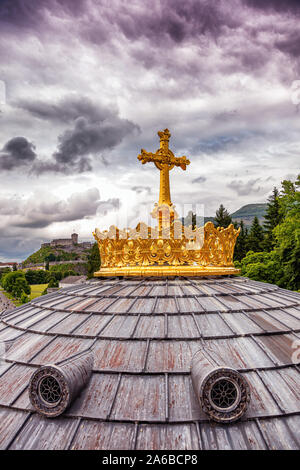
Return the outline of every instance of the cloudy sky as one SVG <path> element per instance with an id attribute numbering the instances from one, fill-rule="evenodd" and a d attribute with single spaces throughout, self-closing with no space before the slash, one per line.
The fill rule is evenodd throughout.
<path id="1" fill-rule="evenodd" d="M 91 232 L 96 226 L 103 229 L 127 214 L 131 225 L 158 197 L 159 173 L 152 164 L 141 165 L 136 158 L 142 147 L 153 152 L 159 147 L 157 131 L 168 127 L 172 134 L 170 146 L 177 156 L 185 155 L 192 161 L 186 172 L 176 167 L 171 174 L 171 193 L 174 204 L 204 204 L 205 215 L 213 215 L 221 202 L 231 213 L 247 203 L 265 202 L 273 187 L 285 178 L 295 178 L 299 170 L 300 140 L 300 1 L 252 0 L 100 0 L 0 0 L 0 260 L 21 260 L 37 249 L 42 241 L 67 236 L 75 229 L 81 240 L 91 240 Z"/>

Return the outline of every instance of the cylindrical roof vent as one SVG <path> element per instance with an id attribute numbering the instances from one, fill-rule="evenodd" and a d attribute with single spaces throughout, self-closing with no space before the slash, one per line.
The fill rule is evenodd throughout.
<path id="1" fill-rule="evenodd" d="M 48 365 L 42 366 L 35 371 L 31 377 L 29 385 L 29 395 L 30 401 L 37 412 L 47 417 L 54 417 L 58 416 L 64 412 L 88 381 L 92 372 L 93 364 L 93 355 L 89 352 L 76 357 L 67 361 L 62 365 Z"/>
<path id="2" fill-rule="evenodd" d="M 193 356 L 191 370 L 193 387 L 197 397 L 204 412 L 214 421 L 225 423 L 229 423 L 238 420 L 245 412 L 248 406 L 250 399 L 250 390 L 249 385 L 244 376 L 235 370 L 229 367 L 217 365 L 200 350 Z"/>

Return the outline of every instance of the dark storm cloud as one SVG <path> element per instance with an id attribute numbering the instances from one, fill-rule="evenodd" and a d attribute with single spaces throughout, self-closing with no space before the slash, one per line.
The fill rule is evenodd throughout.
<path id="1" fill-rule="evenodd" d="M 53 153 L 52 158 L 44 161 L 40 160 L 36 161 L 31 171 L 36 174 L 48 172 L 79 173 L 92 170 L 93 159 L 101 160 L 107 166 L 107 160 L 101 153 L 112 149 L 122 142 L 123 139 L 134 131 L 139 131 L 139 127 L 131 121 L 119 117 L 117 108 L 112 106 L 107 106 L 93 103 L 89 98 L 78 96 L 70 96 L 55 103 L 49 103 L 38 100 L 21 100 L 14 105 L 28 112 L 35 117 L 49 122 L 72 125 L 72 127 L 62 132 L 58 139 L 57 150 Z"/>
<path id="2" fill-rule="evenodd" d="M 8 141 L 0 151 L 0 170 L 6 170 L 10 171 L 25 165 L 30 165 L 36 158 L 35 148 L 34 144 L 30 142 L 24 137 L 14 137 Z"/>
<path id="3" fill-rule="evenodd" d="M 299 0 L 243 0 L 243 3 L 251 7 L 261 10 L 273 10 L 279 12 L 291 12 L 296 13 L 300 12 L 300 7 Z"/>
<path id="4" fill-rule="evenodd" d="M 190 0 L 166 0 L 162 2 L 152 2 L 152 9 L 145 5 L 144 8 L 135 8 L 125 7 L 115 2 L 114 6 L 119 7 L 109 13 L 109 18 L 117 24 L 121 32 L 130 40 L 135 40 L 142 37 L 146 37 L 150 39 L 152 43 L 162 43 L 167 37 L 176 43 L 181 43 L 183 40 L 193 38 L 210 33 L 214 36 L 218 36 L 223 26 L 231 28 L 238 26 L 238 22 L 234 16 L 234 12 L 230 15 L 226 14 L 223 7 L 224 3 L 220 0 L 204 0 L 200 1 Z"/>
<path id="5" fill-rule="evenodd" d="M 44 3 L 46 3 L 42 0 L 37 9 L 37 1 L 23 0 L 0 0 L 0 22 L 4 25 L 13 25 L 19 27 L 31 27 L 37 25 L 42 19 L 43 15 Z"/>
<path id="6" fill-rule="evenodd" d="M 33 235 L 29 236 L 20 235 L 18 236 L 3 236 L 1 233 L 0 238 L 0 260 L 12 260 L 25 259 L 37 249 L 44 240 L 34 237 Z"/>
<path id="7" fill-rule="evenodd" d="M 54 101 L 48 102 L 44 100 L 22 99 L 13 104 L 16 106 L 28 112 L 33 116 L 40 119 L 60 123 L 69 123 L 80 117 L 85 117 L 92 121 L 103 121 L 106 119 L 116 117 L 118 112 L 116 108 L 93 103 L 90 99 L 84 96 L 76 95 L 72 95 L 64 98 L 59 101 Z"/>
<path id="8" fill-rule="evenodd" d="M 57 150 L 53 155 L 53 161 L 38 163 L 35 171 L 40 172 L 51 171 L 79 173 L 92 170 L 92 155 L 95 159 L 101 151 L 112 149 L 119 144 L 120 144 L 124 137 L 138 128 L 133 123 L 127 120 L 118 118 L 108 119 L 104 121 L 91 122 L 85 117 L 76 118 L 73 128 L 65 131 L 62 135 L 58 137 L 58 145 Z"/>
<path id="9" fill-rule="evenodd" d="M 66 38 L 81 38 L 82 42 L 89 47 L 98 46 L 106 42 L 114 53 L 121 55 L 129 43 L 126 53 L 147 69 L 154 68 L 163 74 L 178 73 L 190 77 L 197 88 L 200 84 L 205 90 L 205 81 L 200 78 L 205 75 L 203 59 L 211 44 L 220 44 L 225 59 L 223 65 L 226 76 L 238 68 L 251 73 L 262 68 L 271 60 L 270 48 L 278 39 L 278 49 L 284 53 L 297 55 L 297 44 L 290 44 L 288 13 L 300 11 L 299 1 L 284 2 L 253 0 L 232 0 L 228 2 L 219 0 L 170 0 L 141 2 L 138 8 L 134 2 L 123 3 L 118 0 L 111 0 L 109 7 L 104 0 L 51 0 L 36 0 L 20 1 L 1 0 L 0 5 L 0 22 L 13 28 L 21 26 L 38 37 L 48 34 L 49 38 L 53 33 L 62 41 Z M 269 10 L 282 13 L 282 17 L 287 17 L 286 27 L 280 24 L 280 41 L 276 36 L 278 25 L 270 20 L 270 25 L 262 25 L 270 36 L 267 42 L 261 41 L 257 34 L 262 28 L 251 21 L 253 14 L 259 15 L 266 20 Z M 176 58 L 176 47 L 184 45 L 195 46 L 199 49 L 199 57 L 181 61 Z M 52 110 L 37 103 L 31 106 L 32 113 L 41 118 Z M 176 76 L 180 86 L 173 91 L 178 97 L 186 89 L 183 78 Z M 222 38 L 232 37 L 232 43 L 228 44 Z M 69 118 L 67 114 L 61 116 L 62 121 Z M 54 104 L 52 111 L 53 116 L 57 115 Z M 65 33 L 62 27 L 61 19 L 66 27 Z M 208 57 L 208 66 L 212 60 Z M 35 69 L 39 68 L 36 62 Z M 171 89 L 165 92 L 171 93 Z"/>
<path id="10" fill-rule="evenodd" d="M 298 31 L 290 34 L 284 39 L 280 41 L 275 41 L 275 45 L 279 50 L 292 56 L 296 58 L 300 56 L 300 34 Z"/>
<path id="11" fill-rule="evenodd" d="M 68 14 L 74 16 L 76 16 L 82 13 L 87 4 L 87 0 L 6 0 L 0 0 L 0 21 L 4 26 L 8 25 L 15 26 L 19 28 L 30 28 L 35 26 L 39 26 L 45 22 L 47 13 L 51 11 L 52 15 L 59 14 Z"/>
<path id="12" fill-rule="evenodd" d="M 24 28 L 37 27 L 42 35 L 44 27 L 52 28 L 49 16 L 76 18 L 80 17 L 80 30 L 82 37 L 95 43 L 102 43 L 110 37 L 111 32 L 122 34 L 130 41 L 145 37 L 158 44 L 163 43 L 166 39 L 178 44 L 185 40 L 207 34 L 211 34 L 215 37 L 219 35 L 223 27 L 233 28 L 239 25 L 239 21 L 235 17 L 233 9 L 228 15 L 228 9 L 221 0 L 171 0 L 144 2 L 137 8 L 135 4 L 123 4 L 118 1 L 111 1 L 108 9 L 106 2 L 100 0 L 92 2 L 85 0 L 54 0 L 50 2 L 46 0 L 1 0 L 0 5 L 0 22 L 6 25 Z"/>

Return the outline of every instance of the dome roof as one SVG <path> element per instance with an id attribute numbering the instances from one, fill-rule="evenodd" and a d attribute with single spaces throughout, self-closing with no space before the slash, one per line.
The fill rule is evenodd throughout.
<path id="1" fill-rule="evenodd" d="M 2 315 L 0 325 L 0 343 L 3 359 L 0 363 L 0 449 L 212 449 L 299 449 L 300 409 L 299 351 L 300 345 L 300 294 L 241 277 L 197 278 L 169 278 L 108 278 L 93 280 L 83 285 L 69 287 L 36 299 L 31 302 Z M 216 364 L 222 358 L 223 363 L 239 372 L 250 383 L 251 399 L 247 411 L 239 421 L 226 425 L 212 422 L 199 405 L 191 379 L 191 365 L 193 357 L 198 350 L 205 351 Z M 91 353 L 94 360 L 90 377 L 67 409 L 55 418 L 48 418 L 37 413 L 29 398 L 29 384 L 33 374 L 41 367 L 49 363 L 65 370 L 85 353 Z M 74 382 L 75 373 L 70 366 L 69 379 Z"/>

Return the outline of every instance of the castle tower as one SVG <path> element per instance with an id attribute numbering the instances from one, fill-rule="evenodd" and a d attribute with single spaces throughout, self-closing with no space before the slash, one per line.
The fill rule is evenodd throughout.
<path id="1" fill-rule="evenodd" d="M 71 235 L 72 243 L 74 244 L 78 244 L 78 234 L 74 233 L 72 234 Z"/>

